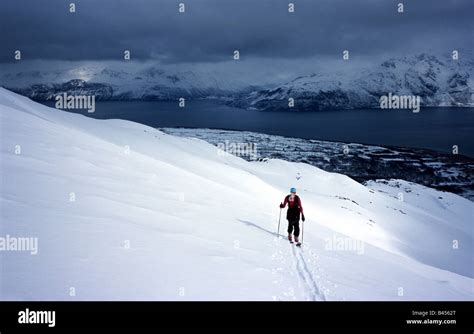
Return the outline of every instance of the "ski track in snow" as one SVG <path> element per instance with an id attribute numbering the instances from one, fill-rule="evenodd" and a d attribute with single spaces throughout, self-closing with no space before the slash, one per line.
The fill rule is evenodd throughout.
<path id="1" fill-rule="evenodd" d="M 314 278 L 314 271 L 309 269 L 305 257 L 305 253 L 302 248 L 296 249 L 297 245 L 290 245 L 290 248 L 287 248 L 287 241 L 279 237 L 274 239 L 276 250 L 272 255 L 272 259 L 277 261 L 276 265 L 272 270 L 273 273 L 278 273 L 285 277 L 273 282 L 281 286 L 282 282 L 284 288 L 280 297 L 274 297 L 274 300 L 296 300 L 319 301 L 326 301 L 327 298 L 323 292 L 324 288 L 320 287 L 316 280 Z M 304 295 L 299 299 L 293 286 L 283 283 L 287 279 L 293 281 L 296 277 L 298 291 Z M 308 252 L 314 257 L 313 252 Z M 308 248 L 307 244 L 305 247 Z"/>
<path id="2" fill-rule="evenodd" d="M 300 280 L 304 285 L 308 295 L 311 301 L 324 301 L 326 300 L 325 296 L 319 288 L 318 285 L 314 279 L 312 273 L 308 268 L 304 257 L 303 256 L 303 249 L 295 249 L 298 246 L 290 245 L 292 249 L 292 253 L 294 258 L 295 267 Z"/>

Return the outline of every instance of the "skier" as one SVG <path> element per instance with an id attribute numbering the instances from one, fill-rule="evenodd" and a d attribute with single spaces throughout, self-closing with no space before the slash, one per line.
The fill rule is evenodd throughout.
<path id="1" fill-rule="evenodd" d="M 303 212 L 303 208 L 299 196 L 296 195 L 296 190 L 293 186 L 290 190 L 290 194 L 286 196 L 283 203 L 280 203 L 280 208 L 285 208 L 286 204 L 288 204 L 288 208 L 286 217 L 288 221 L 288 240 L 293 244 L 293 234 L 294 236 L 294 241 L 298 244 L 296 245 L 301 245 L 298 238 L 300 231 L 299 223 L 300 217 L 301 212 L 301 218 L 304 223 L 305 217 Z"/>

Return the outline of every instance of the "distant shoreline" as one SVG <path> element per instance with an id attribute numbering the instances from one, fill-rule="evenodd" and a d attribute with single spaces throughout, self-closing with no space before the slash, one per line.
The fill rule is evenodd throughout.
<path id="1" fill-rule="evenodd" d="M 474 159 L 468 156 L 447 154 L 428 149 L 414 148 L 320 140 L 296 138 L 247 131 L 218 129 L 181 127 L 169 128 L 163 127 L 157 129 L 171 135 L 199 138 L 217 146 L 224 141 L 232 143 L 251 143 L 256 144 L 258 155 L 258 160 L 271 159 L 280 159 L 295 162 L 301 162 L 309 164 L 327 171 L 344 174 L 361 183 L 376 180 L 402 179 L 440 190 L 456 193 L 474 202 L 474 181 L 472 177 L 474 170 Z M 241 157 L 246 160 L 252 160 L 245 156 Z"/>
<path id="2" fill-rule="evenodd" d="M 358 145 L 377 147 L 388 149 L 396 150 L 413 151 L 425 151 L 433 155 L 451 156 L 454 154 L 451 154 L 433 149 L 420 147 L 399 146 L 397 145 L 372 144 L 368 143 L 351 141 L 335 140 L 312 138 L 308 138 L 292 136 L 286 136 L 253 131 L 228 128 L 190 127 L 180 126 L 175 127 L 158 127 L 155 129 L 166 131 L 166 129 L 200 130 L 223 131 L 241 132 L 244 133 L 246 132 L 265 135 L 271 136 L 275 136 L 294 139 L 311 141 L 315 141 L 326 142 L 335 144 Z M 469 160 L 474 162 L 474 156 L 471 156 L 463 154 L 457 154 L 456 156 Z M 443 107 L 432 107 L 435 108 L 445 108 Z"/>

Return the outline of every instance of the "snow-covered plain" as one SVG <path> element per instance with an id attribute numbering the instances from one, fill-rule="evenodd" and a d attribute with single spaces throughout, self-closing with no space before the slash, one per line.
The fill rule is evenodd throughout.
<path id="1" fill-rule="evenodd" d="M 461 197 L 399 180 L 364 186 L 341 174 L 329 173 L 307 164 L 273 160 L 252 163 L 228 154 L 201 140 L 174 137 L 140 124 L 119 120 L 98 120 L 45 107 L 0 87 L 1 143 L 1 236 L 38 237 L 38 255 L 26 252 L 0 251 L 1 281 L 0 299 L 5 300 L 474 300 L 473 227 L 474 203 Z M 299 249 L 276 237 L 279 205 L 290 186 L 298 187 L 305 211 L 304 246 Z M 280 233 L 285 234 L 284 213 Z M 453 248 L 454 239 L 459 247 Z"/>

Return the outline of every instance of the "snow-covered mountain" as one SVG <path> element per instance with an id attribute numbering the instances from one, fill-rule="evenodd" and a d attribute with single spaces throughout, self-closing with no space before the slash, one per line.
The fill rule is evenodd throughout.
<path id="1" fill-rule="evenodd" d="M 135 100 L 175 100 L 181 97 L 189 99 L 214 98 L 223 98 L 231 105 L 244 108 L 254 108 L 262 110 L 288 110 L 288 98 L 296 99 L 294 110 L 312 111 L 316 110 L 366 108 L 379 107 L 379 97 L 389 93 L 401 95 L 420 95 L 424 106 L 474 106 L 474 59 L 469 52 L 461 52 L 459 60 L 425 54 L 386 60 L 379 64 L 363 65 L 349 61 L 332 64 L 325 67 L 319 63 L 315 66 L 320 70 L 310 75 L 304 75 L 285 83 L 278 73 L 268 71 L 249 76 L 255 68 L 255 64 L 250 68 L 230 62 L 218 65 L 214 68 L 189 65 L 166 66 L 152 63 L 142 64 L 118 62 L 75 64 L 77 63 L 43 64 L 33 64 L 17 66 L 4 66 L 0 73 L 0 85 L 21 94 L 37 100 L 50 100 L 60 93 L 94 95 L 98 100 Z M 316 71 L 311 65 L 306 71 Z"/>
<path id="2" fill-rule="evenodd" d="M 226 97 L 238 93 L 247 93 L 258 88 L 240 79 L 228 80 L 211 71 L 176 69 L 174 71 L 167 68 L 151 65 L 141 65 L 118 63 L 111 63 L 104 64 L 82 64 L 66 63 L 59 69 L 49 69 L 50 64 L 40 71 L 36 68 L 19 70 L 15 67 L 4 70 L 0 74 L 0 84 L 5 87 L 23 95 L 41 101 L 53 100 L 55 96 L 65 93 L 72 95 L 94 95 L 99 100 L 175 100 L 183 97 L 188 99 L 222 97 Z"/>
<path id="3" fill-rule="evenodd" d="M 474 59 L 468 56 L 462 60 L 453 60 L 446 57 L 441 60 L 434 56 L 423 54 L 414 56 L 388 60 L 369 68 L 355 70 L 344 63 L 334 72 L 299 77 L 275 88 L 253 92 L 245 97 L 232 103 L 237 106 L 262 110 L 290 110 L 288 103 L 290 98 L 296 99 L 293 110 L 306 111 L 340 109 L 375 108 L 380 107 L 379 100 L 381 96 L 390 94 L 397 95 L 420 96 L 422 106 L 474 106 Z"/>
<path id="4" fill-rule="evenodd" d="M 201 140 L 175 137 L 143 125 L 123 120 L 99 120 L 42 106 L 26 98 L 0 88 L 1 164 L 1 236 L 38 238 L 38 252 L 35 256 L 26 251 L 1 250 L 2 276 L 0 299 L 5 300 L 451 300 L 473 300 L 474 203 L 459 196 L 400 180 L 371 183 L 365 186 L 341 174 L 329 173 L 310 165 L 273 159 L 253 163 L 225 153 Z M 303 248 L 299 249 L 276 237 L 280 202 L 291 186 L 298 187 L 306 217 Z M 284 234 L 285 224 L 283 220 L 280 232 Z"/>

